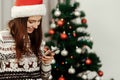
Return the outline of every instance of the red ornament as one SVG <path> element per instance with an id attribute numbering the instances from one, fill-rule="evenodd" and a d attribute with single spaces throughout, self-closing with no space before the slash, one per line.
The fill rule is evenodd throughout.
<path id="1" fill-rule="evenodd" d="M 103 72 L 102 71 L 98 71 L 98 75 L 101 76 L 103 76 Z"/>
<path id="2" fill-rule="evenodd" d="M 87 65 L 90 65 L 92 63 L 91 59 L 87 58 L 85 62 L 86 62 Z"/>
<path id="3" fill-rule="evenodd" d="M 80 21 L 84 24 L 88 23 L 87 22 L 87 20 L 85 18 Z"/>
<path id="4" fill-rule="evenodd" d="M 61 39 L 67 39 L 67 35 L 65 33 L 61 33 L 60 35 Z"/>
<path id="5" fill-rule="evenodd" d="M 50 29 L 49 32 L 50 35 L 53 35 L 55 33 L 53 29 Z"/>
<path id="6" fill-rule="evenodd" d="M 57 25 L 59 26 L 63 26 L 64 25 L 64 21 L 65 20 L 61 19 L 57 21 Z"/>
<path id="7" fill-rule="evenodd" d="M 57 80 L 65 80 L 65 79 L 62 74 L 61 77 Z"/>

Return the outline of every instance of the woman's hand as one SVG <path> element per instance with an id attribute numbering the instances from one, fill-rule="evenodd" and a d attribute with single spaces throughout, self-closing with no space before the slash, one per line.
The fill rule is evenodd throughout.
<path id="1" fill-rule="evenodd" d="M 50 50 L 48 50 L 46 51 L 44 56 L 42 56 L 42 62 L 45 64 L 50 64 L 51 63 L 53 58 L 54 58 L 54 52 Z"/>

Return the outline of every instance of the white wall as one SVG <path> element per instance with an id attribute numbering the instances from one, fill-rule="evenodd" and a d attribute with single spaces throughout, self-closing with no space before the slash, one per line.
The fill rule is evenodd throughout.
<path id="1" fill-rule="evenodd" d="M 120 80 L 120 48 L 120 0 L 76 0 L 79 1 L 81 3 L 80 8 L 81 9 L 85 11 L 87 20 L 88 20 L 88 26 L 89 24 L 88 30 L 93 38 L 94 42 L 93 48 L 97 53 L 101 60 L 103 64 L 102 68 L 101 68 L 104 72 L 104 80 L 109 80 L 110 78 L 114 78 L 116 80 Z"/>
<path id="2" fill-rule="evenodd" d="M 6 27 L 8 21 L 11 17 L 9 16 L 11 15 L 10 12 L 11 9 L 10 9 L 13 4 L 13 1 L 15 0 L 0 0 L 0 29 L 4 29 L 2 28 Z"/>

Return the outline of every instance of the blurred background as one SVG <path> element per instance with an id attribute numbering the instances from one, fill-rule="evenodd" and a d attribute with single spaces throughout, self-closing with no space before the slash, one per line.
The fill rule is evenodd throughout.
<path id="1" fill-rule="evenodd" d="M 72 0 L 72 2 L 76 1 L 80 2 L 80 7 L 79 9 L 84 11 L 86 13 L 86 17 L 88 25 L 88 31 L 91 35 L 93 39 L 94 43 L 93 48 L 97 54 L 100 58 L 102 62 L 102 69 L 101 69 L 104 73 L 103 79 L 105 80 L 109 80 L 112 78 L 114 78 L 114 80 L 120 80 L 120 60 L 120 30 L 119 32 L 120 28 L 120 4 L 119 6 L 120 0 Z M 7 27 L 7 22 L 11 19 L 11 7 L 13 6 L 14 2 L 14 0 L 0 0 L 0 30 L 6 29 Z M 57 0 L 44 0 L 45 5 L 46 3 L 47 11 L 47 15 L 43 17 L 43 31 L 44 33 L 48 31 L 49 27 L 49 22 L 51 19 L 51 11 L 55 6 L 56 8 Z M 45 37 L 44 38 L 45 40 Z"/>

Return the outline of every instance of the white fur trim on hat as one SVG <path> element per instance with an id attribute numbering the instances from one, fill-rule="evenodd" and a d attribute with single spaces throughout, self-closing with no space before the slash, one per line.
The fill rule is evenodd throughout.
<path id="1" fill-rule="evenodd" d="M 11 10 L 11 17 L 14 18 L 23 17 L 27 17 L 37 15 L 41 15 L 41 16 L 46 14 L 46 9 L 45 4 L 41 4 L 39 5 L 35 5 L 21 6 L 13 6 Z"/>

